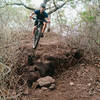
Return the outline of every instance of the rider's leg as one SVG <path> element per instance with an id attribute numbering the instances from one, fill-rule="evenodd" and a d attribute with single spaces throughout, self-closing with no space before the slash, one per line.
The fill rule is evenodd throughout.
<path id="1" fill-rule="evenodd" d="M 42 33 L 44 33 L 47 26 L 47 24 L 48 23 L 44 22 L 43 23 Z"/>
<path id="2" fill-rule="evenodd" d="M 33 36 L 37 27 L 35 26 L 34 25 L 32 32 Z"/>
<path id="3" fill-rule="evenodd" d="M 33 36 L 35 32 L 35 31 L 37 27 L 36 27 L 38 23 L 37 19 L 34 24 L 34 25 L 32 32 Z"/>

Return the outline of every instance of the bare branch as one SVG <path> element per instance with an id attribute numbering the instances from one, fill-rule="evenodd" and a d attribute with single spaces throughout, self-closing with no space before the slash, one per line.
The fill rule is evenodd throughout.
<path id="1" fill-rule="evenodd" d="M 10 5 L 14 5 L 23 6 L 28 9 L 31 10 L 35 10 L 35 9 L 27 6 L 23 3 L 6 3 L 4 6 L 0 7 L 1 8 L 3 8 Z"/>
<path id="2" fill-rule="evenodd" d="M 1 66 L 3 70 L 2 69 L 3 76 L 4 76 L 10 73 L 11 72 L 11 68 L 8 66 L 0 62 L 0 66 Z M 5 73 L 4 74 L 4 69 L 5 69 L 9 70 Z"/>
<path id="3" fill-rule="evenodd" d="M 53 3 L 56 9 L 57 6 L 55 2 L 55 0 L 53 0 Z"/>
<path id="4" fill-rule="evenodd" d="M 48 11 L 48 15 L 52 14 L 53 13 L 64 6 L 66 3 L 66 2 L 58 6 L 55 6 L 57 7 L 49 12 Z"/>
<path id="5" fill-rule="evenodd" d="M 35 10 L 35 8 L 32 8 L 27 6 L 23 3 L 6 3 L 4 6 L 0 7 L 1 8 L 3 8 L 10 5 L 14 5 L 23 6 L 27 9 L 31 10 Z M 57 5 L 53 5 L 56 7 L 54 9 L 48 12 L 49 15 L 61 8 L 67 3 L 65 1 L 64 3 L 58 6 Z M 51 0 L 45 0 L 43 1 L 46 5 L 46 3 L 50 1 Z"/>
<path id="6" fill-rule="evenodd" d="M 51 9 L 56 7 L 54 6 L 46 8 L 46 10 Z"/>

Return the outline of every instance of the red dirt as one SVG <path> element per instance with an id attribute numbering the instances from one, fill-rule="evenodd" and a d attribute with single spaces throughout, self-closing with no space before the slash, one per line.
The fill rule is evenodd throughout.
<path id="1" fill-rule="evenodd" d="M 34 56 L 38 58 L 34 61 L 46 63 L 49 61 L 47 59 L 48 57 L 59 58 L 61 62 L 60 61 L 60 66 L 56 60 L 55 63 L 56 68 L 58 68 L 54 77 L 56 80 L 56 89 L 52 91 L 49 90 L 43 91 L 39 89 L 34 89 L 34 87 L 35 83 L 34 83 L 32 88 L 25 88 L 27 87 L 25 84 L 24 90 L 17 100 L 100 100 L 100 59 L 98 58 L 96 58 L 96 64 L 91 64 L 91 59 L 87 60 L 86 56 L 82 55 L 85 57 L 83 58 L 78 60 L 74 59 L 70 60 L 72 58 L 68 58 L 69 63 L 66 63 L 66 58 L 65 54 L 72 53 L 71 55 L 73 55 L 75 51 L 70 48 L 64 43 L 62 43 L 62 37 L 52 33 L 41 39 L 41 40 L 38 47 L 34 53 L 33 53 L 32 49 L 31 36 L 27 36 L 27 41 L 23 39 L 21 42 L 21 46 L 19 47 L 21 51 L 23 54 L 22 58 L 20 58 L 18 64 L 24 57 L 24 65 L 26 64 L 27 66 L 27 55 L 36 55 Z M 23 94 L 26 90 L 28 93 L 27 95 Z M 23 66 L 23 62 L 19 63 Z M 25 55 L 26 53 L 26 57 Z"/>

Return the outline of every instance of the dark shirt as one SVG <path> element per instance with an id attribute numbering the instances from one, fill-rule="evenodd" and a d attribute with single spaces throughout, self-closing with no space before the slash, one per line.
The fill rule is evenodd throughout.
<path id="1" fill-rule="evenodd" d="M 46 19 L 44 18 L 48 18 L 48 14 L 44 11 L 41 13 L 40 14 L 40 10 L 36 10 L 34 11 L 37 17 L 37 19 L 44 20 Z"/>

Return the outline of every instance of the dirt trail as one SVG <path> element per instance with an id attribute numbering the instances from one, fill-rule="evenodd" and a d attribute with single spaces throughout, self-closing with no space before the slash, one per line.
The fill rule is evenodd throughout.
<path id="1" fill-rule="evenodd" d="M 98 66 L 95 64 L 89 64 L 86 58 L 83 58 L 83 51 L 82 51 L 78 49 L 73 49 L 69 47 L 63 42 L 62 41 L 62 37 L 52 33 L 50 34 L 48 36 L 48 34 L 42 39 L 41 40 L 37 49 L 33 53 L 31 38 L 31 36 L 26 36 L 27 40 L 22 39 L 21 44 L 19 48 L 20 52 L 18 61 L 17 66 L 19 63 L 22 68 L 25 67 L 29 68 L 29 66 L 33 66 L 34 64 L 33 65 L 34 61 L 36 65 L 36 63 L 40 63 L 41 66 L 49 63 L 51 67 L 55 67 L 54 75 L 53 76 L 56 80 L 56 89 L 52 91 L 49 90 L 43 91 L 39 89 L 34 89 L 34 83 L 32 88 L 28 88 L 26 85 L 26 87 L 23 92 L 23 93 L 27 91 L 28 94 L 27 95 L 23 94 L 18 97 L 18 100 L 100 100 L 100 63 L 99 63 L 100 61 L 98 60 L 99 65 Z M 30 65 L 27 63 L 29 59 L 26 57 L 30 56 L 30 54 L 32 58 L 31 60 L 32 65 Z M 28 76 L 26 76 L 24 74 L 23 78 Z M 21 70 L 16 70 L 19 71 L 18 73 L 20 73 L 20 71 Z M 24 72 L 21 72 L 21 76 L 22 74 Z M 32 64 L 32 60 L 33 62 Z"/>

